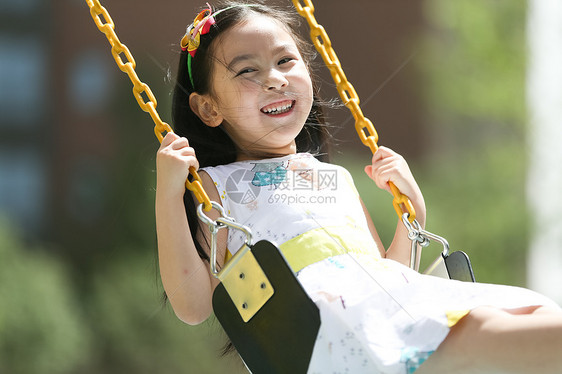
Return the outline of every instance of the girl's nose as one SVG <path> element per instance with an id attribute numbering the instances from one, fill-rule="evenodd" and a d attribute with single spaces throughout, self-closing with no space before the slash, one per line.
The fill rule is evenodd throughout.
<path id="1" fill-rule="evenodd" d="M 289 83 L 287 79 L 283 73 L 275 69 L 271 69 L 267 75 L 264 82 L 264 89 L 268 91 L 279 90 L 287 86 Z"/>

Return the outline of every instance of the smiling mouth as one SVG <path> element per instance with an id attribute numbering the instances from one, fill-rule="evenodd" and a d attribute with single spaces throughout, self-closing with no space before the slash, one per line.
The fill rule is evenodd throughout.
<path id="1" fill-rule="evenodd" d="M 293 101 L 285 101 L 272 104 L 266 106 L 261 109 L 261 112 L 268 115 L 278 115 L 286 113 L 290 111 L 294 106 L 296 102 L 297 101 L 291 100 Z"/>

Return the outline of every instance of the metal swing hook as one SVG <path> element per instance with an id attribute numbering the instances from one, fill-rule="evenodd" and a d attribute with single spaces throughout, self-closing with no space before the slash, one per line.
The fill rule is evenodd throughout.
<path id="1" fill-rule="evenodd" d="M 440 243 L 443 247 L 443 256 L 447 258 L 449 251 L 449 245 L 446 239 L 442 237 L 422 229 L 421 226 L 417 220 L 414 220 L 411 224 L 409 221 L 409 213 L 404 213 L 402 216 L 402 221 L 408 232 L 408 238 L 412 241 L 410 263 L 410 268 L 419 271 L 419 266 L 418 255 L 419 249 L 418 245 L 422 247 L 426 247 L 430 245 L 430 240 L 434 240 Z"/>
<path id="2" fill-rule="evenodd" d="M 213 276 L 220 280 L 225 289 L 244 322 L 248 322 L 265 304 L 273 295 L 275 291 L 270 281 L 251 250 L 252 244 L 252 235 L 249 228 L 236 222 L 233 218 L 229 217 L 223 207 L 215 202 L 211 202 L 212 207 L 219 211 L 220 215 L 215 221 L 210 218 L 203 212 L 203 204 L 199 205 L 197 211 L 199 217 L 209 228 L 211 235 L 211 242 L 210 269 Z M 227 227 L 242 231 L 246 236 L 246 241 L 220 271 L 217 268 L 217 238 L 218 230 Z"/>
<path id="3" fill-rule="evenodd" d="M 230 227 L 242 231 L 246 236 L 245 246 L 249 248 L 252 244 L 252 234 L 249 228 L 236 222 L 233 218 L 228 216 L 224 208 L 219 204 L 217 202 L 211 201 L 211 206 L 219 212 L 220 216 L 215 220 L 213 220 L 206 215 L 203 210 L 203 204 L 200 204 L 197 209 L 198 218 L 207 225 L 211 234 L 210 262 L 211 272 L 215 277 L 220 279 L 219 276 L 220 271 L 217 268 L 217 235 L 220 229 L 227 227 Z"/>

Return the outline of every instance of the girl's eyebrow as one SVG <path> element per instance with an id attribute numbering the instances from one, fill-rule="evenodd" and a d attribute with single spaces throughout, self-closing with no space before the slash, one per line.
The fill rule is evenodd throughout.
<path id="1" fill-rule="evenodd" d="M 234 65 L 235 65 L 241 61 L 250 60 L 254 58 L 255 56 L 255 54 L 242 54 L 244 55 L 240 55 L 233 58 L 231 62 L 227 65 L 227 69 L 229 70 L 233 70 Z"/>
<path id="2" fill-rule="evenodd" d="M 254 59 L 256 56 L 256 54 L 244 54 L 234 57 L 231 61 L 227 66 L 228 71 L 229 70 L 233 70 L 233 68 L 238 62 Z M 297 48 L 289 43 L 285 44 L 283 44 L 276 47 L 272 50 L 272 54 L 277 54 L 281 53 L 285 51 L 293 50 Z"/>

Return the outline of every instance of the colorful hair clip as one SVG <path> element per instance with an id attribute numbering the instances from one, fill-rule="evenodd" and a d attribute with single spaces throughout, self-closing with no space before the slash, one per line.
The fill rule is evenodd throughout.
<path id="1" fill-rule="evenodd" d="M 215 24 L 215 20 L 212 14 L 212 10 L 211 6 L 207 3 L 208 8 L 200 12 L 194 20 L 187 30 L 187 32 L 181 41 L 181 47 L 183 51 L 187 50 L 190 55 L 194 57 L 200 44 L 200 36 L 208 33 L 212 25 Z"/>
<path id="2" fill-rule="evenodd" d="M 210 27 L 215 23 L 212 7 L 207 3 L 207 8 L 200 12 L 196 17 L 193 22 L 188 28 L 186 33 L 180 42 L 182 51 L 188 51 L 188 73 L 192 87 L 194 88 L 191 65 L 192 59 L 195 55 L 200 44 L 200 36 L 206 34 L 210 31 Z M 220 13 L 220 11 L 214 14 Z"/>
<path id="3" fill-rule="evenodd" d="M 200 36 L 209 33 L 211 26 L 215 24 L 215 20 L 214 16 L 222 12 L 237 6 L 249 6 L 247 7 L 255 6 L 255 4 L 239 5 L 230 6 L 213 13 L 212 7 L 207 3 L 207 8 L 200 12 L 196 17 L 193 22 L 188 28 L 186 33 L 182 38 L 180 43 L 182 51 L 187 51 L 188 55 L 187 58 L 188 72 L 191 84 L 194 90 L 194 84 L 192 74 L 192 60 L 195 56 L 200 44 Z"/>
<path id="4" fill-rule="evenodd" d="M 188 51 L 188 73 L 192 87 L 194 88 L 191 65 L 192 59 L 195 55 L 200 44 L 200 36 L 208 33 L 211 27 L 215 22 L 212 12 L 213 12 L 211 6 L 207 3 L 208 8 L 200 12 L 196 17 L 193 22 L 188 28 L 186 33 L 180 42 L 182 51 Z"/>

